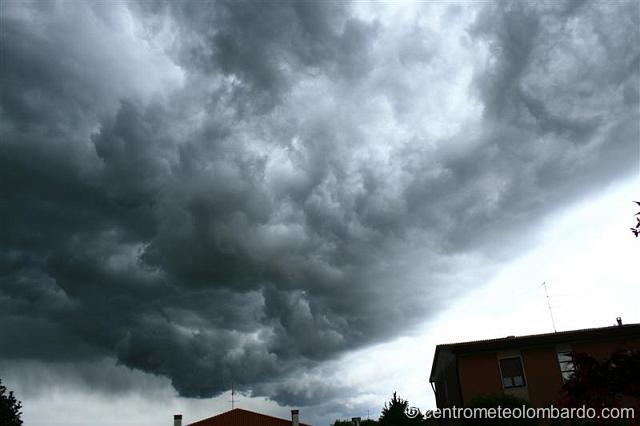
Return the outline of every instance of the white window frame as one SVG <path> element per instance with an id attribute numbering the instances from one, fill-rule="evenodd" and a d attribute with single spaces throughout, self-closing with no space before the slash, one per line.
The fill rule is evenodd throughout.
<path id="1" fill-rule="evenodd" d="M 528 380 L 526 376 L 525 367 L 522 356 L 519 352 L 517 353 L 506 353 L 498 355 L 498 364 L 500 375 L 500 379 L 503 390 L 520 389 L 524 389 L 528 388 Z M 517 358 L 519 359 L 522 372 L 523 382 L 525 382 L 521 385 L 511 386 L 505 386 L 504 382 L 504 378 L 500 361 L 504 359 L 512 359 Z"/>

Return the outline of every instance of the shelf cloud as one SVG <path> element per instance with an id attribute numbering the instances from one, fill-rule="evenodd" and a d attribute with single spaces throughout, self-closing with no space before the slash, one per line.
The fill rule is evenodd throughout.
<path id="1" fill-rule="evenodd" d="M 120 365 L 168 379 L 182 397 L 217 396 L 235 384 L 241 391 L 285 404 L 311 404 L 317 399 L 330 402 L 334 389 L 302 374 L 353 350 L 386 341 L 431 318 L 460 293 L 474 287 L 503 262 L 526 248 L 527 238 L 545 216 L 638 170 L 640 29 L 638 2 L 511 2 L 421 5 L 403 13 L 388 5 L 278 0 L 267 2 L 142 2 L 136 3 L 6 2 L 1 15 L 0 176 L 0 359 L 30 361 L 55 368 L 75 361 L 87 367 L 63 370 L 87 381 L 103 379 L 91 367 L 112 358 Z"/>

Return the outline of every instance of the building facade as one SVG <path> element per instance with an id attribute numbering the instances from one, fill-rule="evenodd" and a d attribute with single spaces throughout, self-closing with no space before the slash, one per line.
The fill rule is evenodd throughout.
<path id="1" fill-rule="evenodd" d="M 563 382 L 572 374 L 573 370 L 570 353 L 585 353 L 597 359 L 607 358 L 619 349 L 640 349 L 640 324 L 622 325 L 620 321 L 617 326 L 533 335 L 439 345 L 436 348 L 429 381 L 434 391 L 438 408 L 453 407 L 463 407 L 475 398 L 483 395 L 504 393 L 527 399 L 533 407 L 544 407 L 556 402 L 560 399 Z"/>

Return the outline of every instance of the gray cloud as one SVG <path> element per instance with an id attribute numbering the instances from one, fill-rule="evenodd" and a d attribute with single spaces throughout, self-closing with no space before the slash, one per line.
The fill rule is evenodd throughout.
<path id="1" fill-rule="evenodd" d="M 455 292 L 479 284 L 501 261 L 524 249 L 529 240 L 523 231 L 537 218 L 631 173 L 638 160 L 638 3 L 556 3 L 549 5 L 499 2 L 476 9 L 442 7 L 442 26 L 417 20 L 407 26 L 383 15 L 373 18 L 343 2 L 145 2 L 118 6 L 8 3 L 2 15 L 2 95 L 0 101 L 1 238 L 0 265 L 1 358 L 49 363 L 96 362 L 115 357 L 121 365 L 169 378 L 181 396 L 215 396 L 235 382 L 244 392 L 268 396 L 281 403 L 310 403 L 345 391 L 312 380 L 291 382 L 290 373 L 315 368 L 347 351 L 391 338 L 435 314 Z M 94 377 L 80 368 L 76 374 Z"/>

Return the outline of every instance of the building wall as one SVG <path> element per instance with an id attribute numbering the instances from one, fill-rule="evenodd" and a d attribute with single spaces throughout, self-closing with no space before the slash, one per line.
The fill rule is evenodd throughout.
<path id="1" fill-rule="evenodd" d="M 607 358 L 618 349 L 621 349 L 626 347 L 633 348 L 640 348 L 640 337 L 635 338 L 629 338 L 613 342 L 580 342 L 571 344 L 572 350 L 578 353 L 586 353 L 597 359 L 602 359 Z"/>
<path id="2" fill-rule="evenodd" d="M 435 383 L 436 389 L 436 402 L 438 407 L 448 407 L 455 406 L 459 407 L 463 405 L 459 385 L 456 358 L 450 351 L 444 350 L 439 355 L 440 359 L 438 364 L 439 368 L 436 374 L 436 379 Z"/>
<path id="3" fill-rule="evenodd" d="M 458 355 L 458 372 L 463 402 L 467 403 L 475 397 L 479 395 L 491 393 L 498 393 L 502 391 L 502 387 L 496 352 L 484 352 L 486 353 L 464 354 Z"/>
<path id="4" fill-rule="evenodd" d="M 562 384 L 562 377 L 556 351 L 556 346 L 546 346 L 522 350 L 523 365 L 528 382 L 527 384 L 529 396 L 529 400 L 532 406 L 537 407 L 547 406 L 558 399 Z"/>
<path id="5" fill-rule="evenodd" d="M 561 396 L 562 378 L 557 356 L 558 345 L 550 345 L 520 349 L 519 353 L 522 359 L 524 372 L 527 384 L 526 389 L 520 388 L 511 388 L 507 393 L 527 398 L 534 407 L 547 406 L 556 401 Z M 504 392 L 498 364 L 500 352 L 490 351 L 458 355 L 458 371 L 462 397 L 465 404 L 480 395 Z M 640 338 L 630 338 L 616 341 L 568 343 L 562 346 L 564 351 L 568 346 L 572 351 L 586 353 L 598 359 L 608 358 L 614 351 L 627 347 L 640 348 Z"/>

